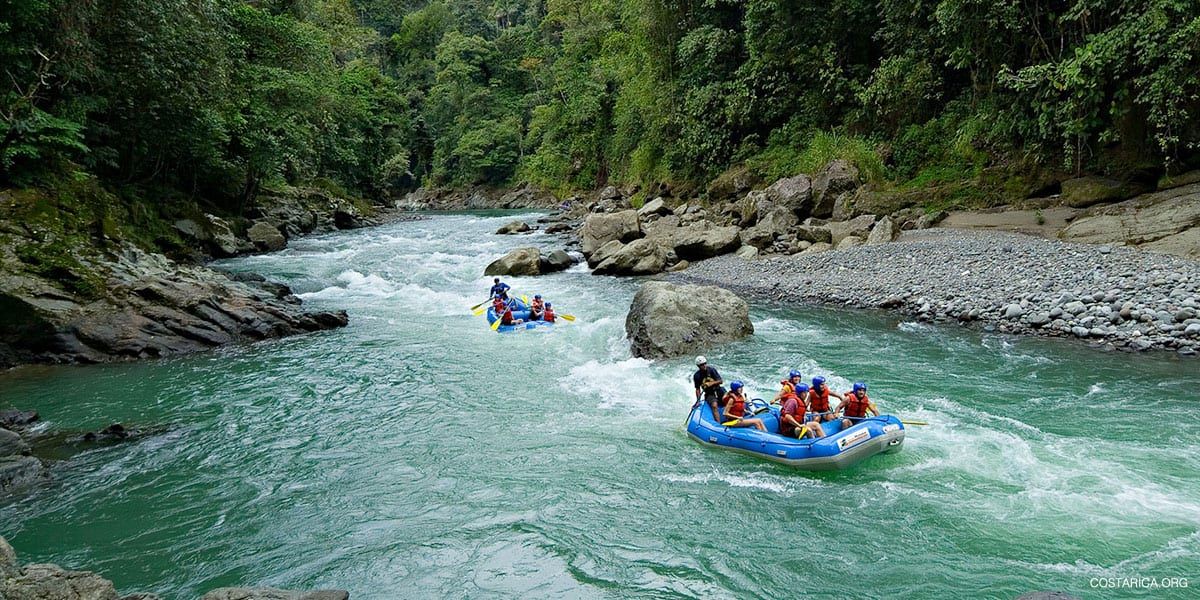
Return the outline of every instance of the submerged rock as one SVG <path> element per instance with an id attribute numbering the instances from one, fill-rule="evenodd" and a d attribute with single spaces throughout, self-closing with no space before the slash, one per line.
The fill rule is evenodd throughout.
<path id="1" fill-rule="evenodd" d="M 504 225 L 497 230 L 495 234 L 506 235 L 519 233 L 523 233 L 531 231 L 531 227 L 528 223 L 521 221 L 514 221 Z"/>
<path id="2" fill-rule="evenodd" d="M 673 357 L 700 352 L 719 344 L 739 339 L 752 334 L 754 330 L 748 314 L 748 304 L 732 292 L 715 286 L 679 285 L 663 282 L 648 282 L 642 286 L 634 296 L 625 324 L 633 356 L 655 359 Z"/>

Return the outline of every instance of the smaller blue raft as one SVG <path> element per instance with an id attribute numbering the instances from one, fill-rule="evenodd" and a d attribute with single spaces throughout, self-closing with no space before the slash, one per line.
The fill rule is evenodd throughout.
<path id="1" fill-rule="evenodd" d="M 518 298 L 510 298 L 509 303 L 512 310 L 514 323 L 517 319 L 524 322 L 510 325 L 501 325 L 496 329 L 500 333 L 553 327 L 554 323 L 540 320 L 530 321 L 529 318 L 530 312 L 528 306 Z M 498 318 L 493 309 L 490 306 L 487 311 L 486 316 L 489 326 L 493 324 Z"/>
<path id="2" fill-rule="evenodd" d="M 779 406 L 769 406 L 759 398 L 747 403 L 747 409 L 758 411 L 753 417 L 763 420 L 768 432 L 761 432 L 753 427 L 726 427 L 715 421 L 707 404 L 701 402 L 691 410 L 686 426 L 688 435 L 702 444 L 757 456 L 805 470 L 837 470 L 851 467 L 877 454 L 895 452 L 901 449 L 905 435 L 904 426 L 896 416 L 888 415 L 867 418 L 843 430 L 839 419 L 821 424 L 826 436 L 819 439 L 800 439 L 785 437 L 779 434 Z"/>

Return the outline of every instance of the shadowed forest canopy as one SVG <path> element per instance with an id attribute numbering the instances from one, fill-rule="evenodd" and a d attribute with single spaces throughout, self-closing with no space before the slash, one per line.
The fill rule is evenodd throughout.
<path id="1" fill-rule="evenodd" d="M 1195 0 L 274 0 L 243 2 L 230 0 L 0 0 L 0 179 L 27 186 L 66 172 L 84 171 L 114 185 L 156 186 L 235 205 L 267 184 L 324 182 L 374 198 L 422 185 L 501 185 L 529 181 L 561 191 L 617 183 L 702 182 L 741 162 L 768 178 L 811 169 L 831 155 L 849 156 L 877 179 L 899 182 L 962 179 L 994 166 L 1117 173 L 1181 169 L 1194 162 L 1200 137 L 1200 6 Z"/>

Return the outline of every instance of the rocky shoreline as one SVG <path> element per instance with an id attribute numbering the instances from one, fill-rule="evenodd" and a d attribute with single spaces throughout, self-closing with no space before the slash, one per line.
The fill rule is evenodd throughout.
<path id="1" fill-rule="evenodd" d="M 945 229 L 907 231 L 893 243 L 855 247 L 838 251 L 748 260 L 729 255 L 693 265 L 688 270 L 666 276 L 671 281 L 717 285 L 753 297 L 776 301 L 890 310 L 923 321 L 960 323 L 1002 333 L 1080 339 L 1102 349 L 1135 351 L 1170 350 L 1182 356 L 1196 356 L 1200 349 L 1200 262 L 1131 248 L 1063 242 L 1014 233 Z"/>
<path id="2" fill-rule="evenodd" d="M 69 570 L 54 564 L 19 564 L 14 550 L 4 537 L 0 536 L 0 599 L 13 600 L 160 600 L 159 595 L 148 593 L 134 593 L 120 596 L 111 581 L 94 572 Z M 213 590 L 201 596 L 200 600 L 349 600 L 350 594 L 344 590 L 293 591 L 270 588 L 227 588 Z"/>
<path id="3" fill-rule="evenodd" d="M 377 225 L 387 221 L 417 219 L 421 216 L 393 210 L 386 211 L 315 189 L 291 188 L 262 196 L 238 218 L 223 218 L 191 208 L 179 219 L 153 220 L 134 229 L 124 227 L 113 213 L 122 202 L 101 189 L 61 191 L 0 190 L 0 370 L 24 363 L 89 363 L 160 357 L 202 351 L 225 345 L 269 339 L 345 326 L 349 319 L 344 311 L 304 311 L 299 300 L 285 285 L 247 274 L 229 274 L 203 265 L 208 259 L 282 250 L 290 240 L 307 234 Z M 155 232 L 146 240 L 145 227 Z"/>

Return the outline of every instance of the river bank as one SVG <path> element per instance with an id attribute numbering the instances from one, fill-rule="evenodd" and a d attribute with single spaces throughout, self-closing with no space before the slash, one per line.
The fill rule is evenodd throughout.
<path id="1" fill-rule="evenodd" d="M 719 285 L 746 295 L 767 300 L 890 310 L 924 321 L 962 323 L 1001 333 L 1078 338 L 1104 349 L 1139 350 L 1170 350 L 1193 357 L 1200 347 L 1200 262 L 1127 248 L 1069 243 L 1013 233 L 947 229 L 906 232 L 894 242 L 821 253 L 747 260 L 732 255 L 704 261 L 666 278 L 679 281 Z"/>

